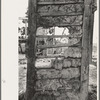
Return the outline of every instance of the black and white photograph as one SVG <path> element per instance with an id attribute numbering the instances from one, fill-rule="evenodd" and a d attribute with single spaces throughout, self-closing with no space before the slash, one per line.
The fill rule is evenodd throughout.
<path id="1" fill-rule="evenodd" d="M 18 7 L 20 10 L 18 11 L 17 30 L 17 53 L 18 57 L 16 57 L 18 66 L 16 66 L 17 72 L 16 76 L 18 86 L 16 91 L 18 92 L 17 99 L 14 100 L 98 100 L 98 66 L 98 41 L 99 35 L 98 28 L 99 30 L 98 19 L 98 4 L 99 0 L 20 0 Z M 3 86 L 8 82 L 3 78 Z M 5 100 L 7 99 L 2 99 Z"/>
<path id="2" fill-rule="evenodd" d="M 97 1 L 95 0 L 27 0 L 28 4 L 26 8 L 25 15 L 26 16 L 19 16 L 19 23 L 18 31 L 19 45 L 18 49 L 19 53 L 19 100 L 97 100 L 97 38 L 96 27 L 94 27 L 96 21 Z"/>

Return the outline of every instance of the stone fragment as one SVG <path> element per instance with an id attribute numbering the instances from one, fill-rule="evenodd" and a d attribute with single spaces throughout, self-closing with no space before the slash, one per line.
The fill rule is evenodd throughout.
<path id="1" fill-rule="evenodd" d="M 70 26 L 72 27 L 68 26 L 69 32 L 72 36 L 80 36 L 78 35 L 82 34 L 82 27 L 80 26 Z"/>
<path id="2" fill-rule="evenodd" d="M 81 49 L 77 47 L 70 47 L 64 51 L 64 56 L 67 57 L 73 57 L 76 58 L 74 57 L 80 58 L 81 56 Z"/>
<path id="3" fill-rule="evenodd" d="M 59 70 L 51 69 L 40 69 L 42 70 L 38 70 L 37 73 L 37 78 L 40 79 L 55 78 L 60 78 L 61 76 L 60 71 Z"/>
<path id="4" fill-rule="evenodd" d="M 68 68 L 66 67 L 71 67 L 72 64 L 71 61 L 72 60 L 64 59 L 63 63 L 63 67 Z"/>
<path id="5" fill-rule="evenodd" d="M 53 91 L 54 96 L 60 96 L 60 92 L 56 91 Z"/>
<path id="6" fill-rule="evenodd" d="M 44 59 L 37 59 L 35 65 L 36 68 L 51 68 L 52 66 L 52 61 L 49 57 L 48 59 L 42 58 Z"/>
<path id="7" fill-rule="evenodd" d="M 63 69 L 61 72 L 62 77 L 65 78 L 70 79 L 75 77 L 79 77 L 80 75 L 79 68 L 70 68 L 66 69 Z"/>
<path id="8" fill-rule="evenodd" d="M 76 38 L 72 38 L 68 40 L 68 43 L 71 45 L 77 44 L 77 43 L 81 42 L 79 37 L 78 39 Z"/>
<path id="9" fill-rule="evenodd" d="M 72 59 L 72 66 L 76 67 L 81 66 L 81 59 Z"/>
<path id="10" fill-rule="evenodd" d="M 62 83 L 61 85 L 58 80 L 54 79 L 56 80 L 40 80 L 42 81 L 38 80 L 36 83 L 36 87 L 37 89 L 41 89 L 45 91 L 46 90 L 53 90 L 58 91 L 56 90 L 60 87 L 62 87 Z"/>
<path id="11" fill-rule="evenodd" d="M 73 51 L 73 49 L 69 47 L 69 48 L 64 51 L 64 55 L 67 59 L 67 57 L 72 57 Z"/>
<path id="12" fill-rule="evenodd" d="M 61 58 L 61 60 L 56 59 L 54 62 L 54 68 L 60 70 L 61 70 L 63 66 L 63 62 Z"/>
<path id="13" fill-rule="evenodd" d="M 67 92 L 68 99 L 69 97 L 70 99 L 71 100 L 80 100 L 78 93 L 76 96 L 73 92 Z"/>
<path id="14" fill-rule="evenodd" d="M 70 100 L 66 94 L 62 94 L 58 97 L 57 98 L 56 100 Z"/>
<path id="15" fill-rule="evenodd" d="M 77 92 L 79 90 L 81 83 L 80 85 L 80 80 L 72 80 L 67 83 L 70 84 L 72 87 L 73 92 Z"/>
<path id="16" fill-rule="evenodd" d="M 80 48 L 76 47 L 72 50 L 74 51 L 73 56 L 74 57 L 78 57 L 76 58 L 81 57 L 81 53 L 82 53 Z"/>
<path id="17" fill-rule="evenodd" d="M 36 92 L 38 93 L 35 93 L 32 99 L 33 100 L 56 100 L 54 95 L 50 93 L 46 92 L 41 92 L 43 93 L 39 92 Z"/>

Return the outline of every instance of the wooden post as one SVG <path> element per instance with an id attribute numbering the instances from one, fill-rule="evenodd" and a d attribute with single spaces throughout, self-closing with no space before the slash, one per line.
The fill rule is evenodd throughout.
<path id="1" fill-rule="evenodd" d="M 89 47 L 90 51 L 89 49 L 89 62 L 91 65 L 92 61 L 92 54 L 93 42 L 93 31 L 94 19 L 94 13 L 97 8 L 96 4 L 96 0 L 92 0 L 92 8 L 90 22 L 91 22 L 91 26 L 89 38 L 90 42 Z"/>
<path id="2" fill-rule="evenodd" d="M 28 31 L 29 35 L 28 33 L 27 49 L 27 76 L 26 91 L 26 100 L 32 100 L 33 95 L 34 97 L 35 92 L 35 88 L 34 87 L 36 82 L 36 78 L 35 65 L 35 54 L 36 50 L 35 46 L 36 34 L 36 18 L 37 20 L 36 15 L 36 11 L 37 7 L 36 9 L 37 4 L 36 3 L 37 0 L 29 0 L 29 7 L 28 22 L 28 28 L 29 26 Z"/>
<path id="3" fill-rule="evenodd" d="M 83 24 L 83 30 L 82 45 L 82 58 L 81 73 L 81 81 L 80 96 L 80 100 L 88 100 L 88 87 L 89 83 L 88 85 L 89 81 L 89 37 L 90 31 L 91 27 L 90 29 L 91 25 L 90 26 L 91 22 L 90 24 L 91 9 L 91 4 L 92 0 L 85 0 L 84 3 L 84 9 Z"/>
<path id="4" fill-rule="evenodd" d="M 90 20 L 91 24 L 91 28 L 89 36 L 89 42 L 90 40 L 89 44 L 90 42 L 89 47 L 89 64 L 93 63 L 92 62 L 92 54 L 93 42 L 93 31 L 94 19 L 94 13 L 91 13 L 91 22 Z"/>

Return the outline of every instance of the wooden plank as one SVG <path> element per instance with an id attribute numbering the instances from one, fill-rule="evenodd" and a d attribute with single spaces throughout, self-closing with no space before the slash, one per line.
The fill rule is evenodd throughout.
<path id="1" fill-rule="evenodd" d="M 43 90 L 44 89 L 36 89 L 36 92 L 42 92 Z M 65 88 L 61 87 L 62 88 L 58 88 L 57 91 L 65 90 Z M 53 91 L 55 90 L 49 89 L 44 90 L 46 91 Z M 71 89 L 67 89 L 67 91 L 71 92 L 73 90 Z"/>
<path id="2" fill-rule="evenodd" d="M 72 16 L 83 15 L 83 12 L 78 12 L 76 13 L 72 12 L 74 13 L 69 13 L 63 12 L 57 11 L 59 12 L 55 12 L 47 13 L 49 12 L 45 13 L 47 12 L 41 13 L 43 12 L 39 13 L 41 15 L 39 16 L 46 17 L 48 16 L 49 17 L 62 16 Z"/>
<path id="3" fill-rule="evenodd" d="M 64 27 L 77 26 L 82 26 L 82 24 L 65 24 L 59 23 L 61 24 L 52 24 L 54 25 L 49 24 L 48 27 L 57 27 L 55 26 L 60 27 Z M 40 27 L 42 25 L 37 25 L 37 27 Z"/>
<path id="4" fill-rule="evenodd" d="M 76 4 L 76 2 L 71 2 L 73 1 L 69 2 L 39 2 L 36 4 L 41 5 L 58 5 L 58 4 L 62 5 L 63 3 L 63 5 L 70 4 Z M 77 4 L 83 4 L 85 2 L 79 1 L 81 2 L 77 2 Z"/>
<path id="5" fill-rule="evenodd" d="M 57 80 L 64 79 L 68 81 L 71 81 L 69 80 L 74 79 L 72 78 L 68 79 L 68 78 L 59 77 L 61 78 L 39 78 L 37 79 L 42 81 L 43 80 L 52 80 L 59 79 Z M 78 77 L 80 76 L 76 77 L 75 78 L 80 78 Z M 76 67 L 72 67 L 70 68 L 74 68 Z M 78 66 L 77 68 L 79 68 Z"/>
<path id="6" fill-rule="evenodd" d="M 36 31 L 36 18 L 37 20 L 36 16 L 37 2 L 37 0 L 29 0 L 29 6 L 28 10 L 29 8 L 28 21 L 28 28 L 29 26 L 28 31 L 28 35 L 27 48 L 27 52 L 28 50 L 27 55 L 27 75 L 26 90 L 26 99 L 24 100 L 32 100 L 33 95 L 34 97 L 35 92 L 35 88 L 34 88 L 36 80 L 34 79 L 36 79 L 35 64 L 35 49 L 36 51 L 35 46 Z"/>
<path id="7" fill-rule="evenodd" d="M 81 81 L 80 96 L 80 100 L 88 100 L 88 91 L 89 77 L 89 37 L 90 27 L 90 23 L 91 9 L 91 4 L 92 0 L 85 0 L 84 3 L 85 8 L 84 9 L 83 25 L 83 32 L 82 47 L 83 47 L 82 54 L 82 58 L 81 73 Z M 85 80 L 86 80 L 86 84 L 82 82 Z M 83 85 L 84 84 L 86 85 Z"/>
<path id="8" fill-rule="evenodd" d="M 65 47 L 82 47 L 80 45 L 76 44 L 71 45 L 69 44 L 60 44 L 58 45 L 38 45 L 37 48 L 40 49 L 52 48 Z"/>
<path id="9" fill-rule="evenodd" d="M 74 38 L 81 38 L 83 36 L 81 35 L 73 35 L 75 36 L 71 35 L 38 35 L 35 37 L 40 38 L 65 38 L 69 37 Z"/>
<path id="10" fill-rule="evenodd" d="M 65 56 L 61 55 L 49 55 L 47 56 L 36 56 L 37 59 L 48 58 L 67 58 Z M 69 58 L 72 59 L 81 59 L 81 57 L 67 57 L 69 60 Z"/>
<path id="11" fill-rule="evenodd" d="M 47 69 L 45 70 L 50 69 L 56 69 L 52 67 L 50 68 L 36 68 L 36 70 L 40 70 L 43 69 L 41 70 Z M 67 69 L 72 68 L 72 69 L 76 68 L 80 68 L 80 66 L 75 67 L 73 66 L 69 67 L 66 68 L 65 67 L 62 69 Z M 51 79 L 52 79 L 52 78 L 51 77 Z M 65 79 L 65 78 L 64 77 L 64 79 Z"/>
<path id="12" fill-rule="evenodd" d="M 36 56 L 37 59 L 46 58 L 57 58 L 55 57 L 60 58 L 64 58 L 64 56 L 60 55 L 51 55 L 47 56 Z"/>
<path id="13" fill-rule="evenodd" d="M 46 58 L 67 58 L 65 56 L 59 55 L 52 55 L 54 56 L 50 55 L 52 56 L 48 55 L 50 56 L 36 56 L 37 59 Z M 69 60 L 69 58 L 76 59 L 80 59 L 82 57 L 68 57 Z"/>

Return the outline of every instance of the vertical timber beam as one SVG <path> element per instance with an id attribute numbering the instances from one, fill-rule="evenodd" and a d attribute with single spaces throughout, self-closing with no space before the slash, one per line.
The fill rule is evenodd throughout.
<path id="1" fill-rule="evenodd" d="M 36 16 L 37 2 L 36 1 L 38 0 L 29 0 L 29 6 L 28 10 L 29 8 L 28 19 L 28 28 L 29 26 L 28 30 L 28 34 L 27 49 L 27 76 L 26 91 L 26 100 L 32 100 L 33 95 L 34 97 L 35 92 L 35 88 L 34 87 L 36 82 L 36 78 L 35 65 L 35 51 L 36 51 L 35 47 L 36 33 L 36 27 L 37 29 L 36 22 L 37 24 L 36 19 L 37 19 Z"/>
<path id="2" fill-rule="evenodd" d="M 91 21 L 91 26 L 89 38 L 90 42 L 89 47 L 90 45 L 89 50 L 90 48 L 89 53 L 90 53 L 89 56 L 89 62 L 91 65 L 92 61 L 92 54 L 93 48 L 92 50 L 93 46 L 93 32 L 94 20 L 94 12 L 95 12 L 97 8 L 96 4 L 96 0 L 92 0 L 92 7 L 91 16 L 90 21 L 91 19 L 90 23 Z"/>
<path id="3" fill-rule="evenodd" d="M 91 20 L 90 18 L 91 22 L 90 20 L 91 26 L 89 37 L 89 64 L 93 63 L 92 62 L 92 54 L 93 42 L 93 31 L 94 19 L 94 13 L 91 13 Z"/>
<path id="4" fill-rule="evenodd" d="M 82 48 L 83 46 L 82 51 L 82 58 L 81 73 L 81 81 L 80 96 L 80 100 L 88 100 L 88 90 L 89 76 L 89 38 L 90 30 L 91 24 L 90 26 L 91 22 L 90 24 L 91 9 L 91 4 L 92 0 L 84 0 L 84 9 L 83 24 L 83 31 L 82 44 Z"/>

